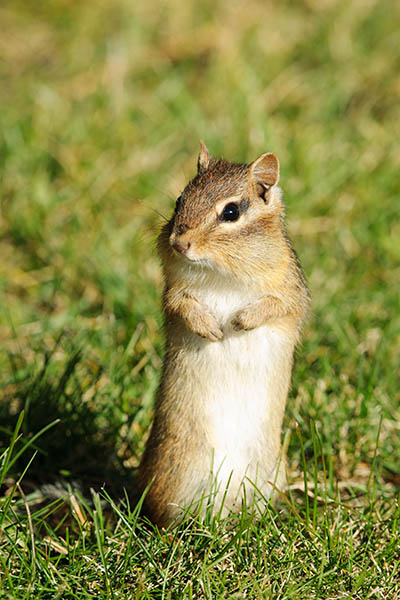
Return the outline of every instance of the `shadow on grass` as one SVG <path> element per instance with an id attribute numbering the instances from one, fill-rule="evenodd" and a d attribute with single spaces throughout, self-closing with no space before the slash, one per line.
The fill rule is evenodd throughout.
<path id="1" fill-rule="evenodd" d="M 126 415 L 121 407 L 107 396 L 101 384 L 103 374 L 101 368 L 89 369 L 80 350 L 72 347 L 62 353 L 63 359 L 58 356 L 61 342 L 65 345 L 65 338 L 60 338 L 52 352 L 42 352 L 40 366 L 27 365 L 20 356 L 9 356 L 13 367 L 14 381 L 8 384 L 0 397 L 0 430 L 1 434 L 0 453 L 4 452 L 16 426 L 20 413 L 24 410 L 24 419 L 15 449 L 14 456 L 30 441 L 29 447 L 15 461 L 10 472 L 10 483 L 18 478 L 33 456 L 32 461 L 23 480 L 23 487 L 27 493 L 37 490 L 55 490 L 79 489 L 84 496 L 89 497 L 91 489 L 98 491 L 103 488 L 116 501 L 126 495 L 133 503 L 137 498 L 134 470 L 128 463 L 135 463 L 134 449 L 129 438 L 129 431 L 140 407 L 132 404 L 132 414 Z M 37 439 L 31 440 L 42 431 Z"/>

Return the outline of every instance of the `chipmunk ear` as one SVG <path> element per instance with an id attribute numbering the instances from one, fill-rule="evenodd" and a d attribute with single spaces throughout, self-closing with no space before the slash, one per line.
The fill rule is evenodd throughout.
<path id="1" fill-rule="evenodd" d="M 251 164 L 250 171 L 252 176 L 257 184 L 263 186 L 266 190 L 278 183 L 279 179 L 279 161 L 277 157 L 274 153 L 267 153 L 262 155 Z"/>
<path id="2" fill-rule="evenodd" d="M 208 168 L 211 160 L 211 156 L 205 144 L 201 139 L 200 141 L 200 151 L 197 164 L 198 174 L 204 173 Z"/>

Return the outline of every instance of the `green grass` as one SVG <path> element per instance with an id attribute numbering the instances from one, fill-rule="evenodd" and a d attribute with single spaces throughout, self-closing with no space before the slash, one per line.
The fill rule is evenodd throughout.
<path id="1" fill-rule="evenodd" d="M 137 3 L 126 0 L 94 2 L 3 0 L 0 11 L 0 445 L 0 599 L 93 598 L 226 598 L 329 599 L 400 598 L 399 486 L 400 482 L 400 406 L 399 383 L 400 331 L 400 227 L 399 215 L 400 47 L 398 41 L 400 6 L 395 0 L 299 2 L 226 1 Z M 314 301 L 298 354 L 285 422 L 290 488 L 285 499 L 258 521 L 243 513 L 226 523 L 209 519 L 202 523 L 187 521 L 171 532 L 158 532 L 139 515 L 134 477 L 149 426 L 162 357 L 160 299 L 162 280 L 154 244 L 161 221 L 194 171 L 200 137 L 215 155 L 246 162 L 269 150 L 278 153 L 290 232 L 308 277 Z"/>

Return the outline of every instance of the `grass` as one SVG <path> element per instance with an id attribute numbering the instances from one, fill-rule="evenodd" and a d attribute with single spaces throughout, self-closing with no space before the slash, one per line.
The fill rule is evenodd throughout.
<path id="1" fill-rule="evenodd" d="M 391 0 L 263 3 L 256 0 L 242 1 L 132 3 L 125 0 L 94 2 L 4 0 L 1 5 L 0 68 L 0 467 L 0 598 L 294 598 L 400 598 L 399 563 L 400 406 L 398 365 L 400 353 L 399 98 L 399 4 Z M 289 229 L 309 280 L 314 304 L 298 353 L 285 422 L 290 488 L 284 500 L 257 522 L 244 512 L 227 523 L 210 519 L 200 524 L 189 519 L 172 532 L 157 531 L 139 515 L 134 477 L 149 426 L 162 357 L 160 301 L 162 282 L 154 242 L 162 219 L 194 171 L 200 137 L 215 155 L 246 162 L 271 149 L 280 157 Z"/>

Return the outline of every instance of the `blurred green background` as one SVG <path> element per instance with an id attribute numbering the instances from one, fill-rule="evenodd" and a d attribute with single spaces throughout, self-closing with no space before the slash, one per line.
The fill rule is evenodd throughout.
<path id="1" fill-rule="evenodd" d="M 333 478 L 365 480 L 368 476 L 382 419 L 379 447 L 380 484 L 391 489 L 400 483 L 399 398 L 400 315 L 399 306 L 400 266 L 399 178 L 400 156 L 400 3 L 388 0 L 314 0 L 273 2 L 228 0 L 133 2 L 129 0 L 41 1 L 3 0 L 0 7 L 0 341 L 0 414 L 3 433 L 11 430 L 20 410 L 25 409 L 24 434 L 27 438 L 57 417 L 63 420 L 44 436 L 31 470 L 32 478 L 46 479 L 48 473 L 75 476 L 101 472 L 89 455 L 106 456 L 111 471 L 137 466 L 149 421 L 162 358 L 160 299 L 162 280 L 154 243 L 163 217 L 169 215 L 175 199 L 194 172 L 201 137 L 214 155 L 237 161 L 251 161 L 265 151 L 275 151 L 281 160 L 281 181 L 288 214 L 288 228 L 309 279 L 313 302 L 296 366 L 285 426 L 291 432 L 298 421 L 305 441 L 306 456 L 312 456 L 310 422 L 316 422 Z M 292 478 L 299 477 L 299 444 L 291 437 L 289 455 Z"/>

